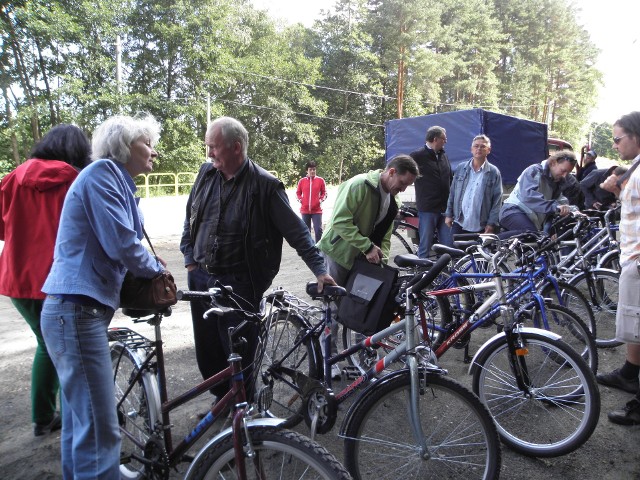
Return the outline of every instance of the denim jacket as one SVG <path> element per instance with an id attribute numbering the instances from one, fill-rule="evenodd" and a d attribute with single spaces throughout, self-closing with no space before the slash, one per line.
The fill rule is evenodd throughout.
<path id="1" fill-rule="evenodd" d="M 501 174 L 497 167 L 486 160 L 484 168 L 487 169 L 483 175 L 481 188 L 483 193 L 482 203 L 479 207 L 480 223 L 483 229 L 488 225 L 498 225 L 499 215 L 502 199 L 502 185 Z M 448 199 L 445 217 L 450 217 L 455 221 L 459 221 L 462 211 L 462 202 L 468 181 L 472 160 L 459 164 L 455 171 L 450 193 Z"/>
<path id="2" fill-rule="evenodd" d="M 558 181 L 554 180 L 549 168 L 548 161 L 546 160 L 538 164 L 531 165 L 525 169 L 518 179 L 517 183 L 510 195 L 505 201 L 502 209 L 501 218 L 508 209 L 517 208 L 526 214 L 538 229 L 542 230 L 546 218 L 554 213 L 559 205 L 568 204 L 567 198 L 562 195 L 562 190 L 568 184 L 564 178 Z"/>
<path id="3" fill-rule="evenodd" d="M 62 211 L 56 242 L 53 265 L 42 289 L 46 294 L 63 294 L 86 295 L 111 308 L 118 309 L 121 284 L 127 270 L 141 278 L 151 278 L 164 269 L 141 243 L 142 227 L 137 205 L 133 194 L 136 189 L 133 180 L 122 164 L 108 159 L 102 159 L 94 162 L 82 170 L 66 196 Z"/>

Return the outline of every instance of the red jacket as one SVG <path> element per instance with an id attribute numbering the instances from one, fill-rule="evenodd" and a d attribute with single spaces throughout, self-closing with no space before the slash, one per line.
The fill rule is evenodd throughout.
<path id="1" fill-rule="evenodd" d="M 71 184 L 78 174 L 75 168 L 65 162 L 54 160 L 31 159 L 19 166 L 0 181 L 0 240 L 4 241 L 4 247 L 0 255 L 0 294 L 15 298 L 44 299 L 45 295 L 41 290 L 52 264 L 54 247 L 64 199 Z"/>
<path id="2" fill-rule="evenodd" d="M 308 176 L 303 178 L 299 181 L 296 194 L 298 199 L 301 203 L 301 214 L 313 214 L 322 213 L 321 202 L 327 197 L 326 187 L 323 178 L 316 176 L 312 179 Z"/>

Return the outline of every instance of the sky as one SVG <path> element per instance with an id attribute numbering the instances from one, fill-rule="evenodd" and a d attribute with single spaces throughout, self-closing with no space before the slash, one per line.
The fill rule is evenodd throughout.
<path id="1" fill-rule="evenodd" d="M 578 23 L 584 26 L 589 33 L 592 41 L 601 51 L 596 67 L 603 73 L 604 84 L 599 90 L 599 98 L 591 113 L 590 121 L 614 123 L 620 116 L 635 110 L 640 110 L 640 38 L 640 0 L 573 0 L 574 5 L 578 8 Z M 331 0 L 316 0 L 312 2 L 306 2 L 299 0 L 251 0 L 255 7 L 261 9 L 266 9 L 272 17 L 281 19 L 289 23 L 300 22 L 307 26 L 311 26 L 314 20 L 319 17 L 321 10 L 329 10 L 335 2 Z"/>

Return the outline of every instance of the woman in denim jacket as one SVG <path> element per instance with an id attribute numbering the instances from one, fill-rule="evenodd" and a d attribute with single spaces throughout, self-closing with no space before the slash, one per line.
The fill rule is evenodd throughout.
<path id="1" fill-rule="evenodd" d="M 154 146 L 159 136 L 159 126 L 153 117 L 139 118 L 118 116 L 108 119 L 95 130 L 92 144 L 94 161 L 80 173 L 66 196 L 57 237 L 52 268 L 42 289 L 47 294 L 42 311 L 42 332 L 59 377 L 62 401 L 62 429 L 61 442 L 63 479 L 119 479 L 120 436 L 116 414 L 114 389 L 107 333 L 108 326 L 119 303 L 120 288 L 126 271 L 130 270 L 137 277 L 152 278 L 164 269 L 142 244 L 142 225 L 134 193 L 136 189 L 133 179 L 138 174 L 151 172 L 157 155 Z"/>

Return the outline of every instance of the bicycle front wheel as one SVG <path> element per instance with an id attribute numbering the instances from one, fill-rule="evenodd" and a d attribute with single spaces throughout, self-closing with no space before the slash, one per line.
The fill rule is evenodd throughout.
<path id="1" fill-rule="evenodd" d="M 114 378 L 118 420 L 120 429 L 122 433 L 120 474 L 122 479 L 139 479 L 146 478 L 147 473 L 145 464 L 138 459 L 149 458 L 149 451 L 145 456 L 145 448 L 152 434 L 153 427 L 158 419 L 159 411 L 154 398 L 160 398 L 151 391 L 157 388 L 157 382 L 146 372 L 137 377 L 139 367 L 135 353 L 130 350 L 122 344 L 116 343 L 111 346 L 111 356 Z M 158 461 L 159 468 L 163 468 L 163 459 L 153 459 Z M 130 391 L 125 395 L 130 386 Z"/>
<path id="2" fill-rule="evenodd" d="M 426 441 L 426 450 L 417 444 L 412 432 L 410 415 L 411 381 L 407 370 L 386 376 L 366 391 L 352 408 L 353 412 L 344 433 L 345 439 L 345 465 L 355 480 L 375 478 L 381 480 L 438 478 L 457 479 L 491 479 L 498 478 L 501 460 L 500 445 L 494 424 L 487 410 L 471 392 L 456 382 L 437 374 L 421 373 L 425 387 L 420 395 L 418 408 L 420 425 Z"/>
<path id="3" fill-rule="evenodd" d="M 300 479 L 349 480 L 350 476 L 341 464 L 322 446 L 295 432 L 269 427 L 250 427 L 250 444 L 255 453 L 254 457 L 245 459 L 246 476 L 247 480 Z M 235 454 L 233 443 L 233 436 L 229 435 L 220 442 L 211 444 L 208 450 L 199 455 L 198 463 L 190 469 L 189 479 L 198 480 L 216 480 L 237 478 Z M 246 453 L 249 444 L 245 439 L 244 449 Z"/>
<path id="4" fill-rule="evenodd" d="M 495 421 L 502 441 L 514 450 L 527 456 L 552 457 L 563 455 L 575 450 L 588 440 L 595 428 L 600 414 L 600 398 L 594 375 L 582 358 L 570 347 L 560 340 L 554 340 L 538 333 L 522 332 L 518 334 L 524 354 L 511 361 L 506 335 L 495 343 L 477 359 L 473 379 L 473 390 L 488 408 Z M 527 382 L 527 392 L 519 388 L 513 367 L 519 368 L 519 376 Z"/>

